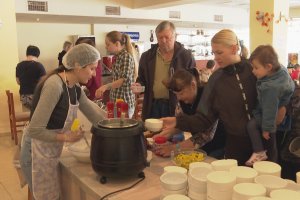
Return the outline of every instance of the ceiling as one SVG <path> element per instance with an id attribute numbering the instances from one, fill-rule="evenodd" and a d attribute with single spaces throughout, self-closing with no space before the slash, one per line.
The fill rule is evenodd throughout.
<path id="1" fill-rule="evenodd" d="M 61 23 L 88 24 L 116 24 L 139 25 L 156 25 L 162 20 L 146 19 L 120 18 L 118 17 L 100 17 L 84 16 L 62 15 L 55 15 L 24 13 L 17 13 L 16 18 L 17 22 L 31 22 L 40 21 L 46 23 L 50 23 L 57 22 Z M 200 4 L 221 6 L 230 7 L 235 7 L 248 9 L 250 0 L 150 0 L 133 0 L 133 7 L 137 8 L 150 9 L 158 8 L 167 7 L 186 4 Z M 174 21 L 170 20 L 178 27 L 189 27 L 187 28 L 196 27 L 203 27 L 211 29 L 220 28 L 231 28 L 232 25 L 228 24 L 212 23 L 194 22 L 184 21 Z M 290 0 L 290 7 L 300 7 L 300 0 Z"/>

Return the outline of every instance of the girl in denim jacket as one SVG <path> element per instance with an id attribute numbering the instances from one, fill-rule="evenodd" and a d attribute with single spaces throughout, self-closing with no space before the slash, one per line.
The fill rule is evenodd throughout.
<path id="1" fill-rule="evenodd" d="M 253 74 L 257 77 L 257 81 L 256 85 L 257 89 L 257 105 L 253 112 L 253 118 L 248 122 L 247 129 L 252 143 L 253 153 L 249 160 L 245 164 L 249 166 L 252 166 L 254 162 L 268 159 L 276 163 L 277 159 L 276 134 L 275 136 L 277 126 L 276 121 L 277 112 L 280 107 L 286 106 L 289 102 L 294 90 L 294 84 L 288 73 L 286 68 L 280 65 L 277 54 L 271 45 L 259 45 L 254 51 L 249 58 L 253 68 Z M 264 142 L 266 146 L 264 147 Z"/>

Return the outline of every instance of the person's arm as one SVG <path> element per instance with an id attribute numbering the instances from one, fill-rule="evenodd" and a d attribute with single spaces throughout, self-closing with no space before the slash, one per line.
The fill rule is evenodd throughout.
<path id="1" fill-rule="evenodd" d="M 93 125 L 101 120 L 106 118 L 105 113 L 98 105 L 89 99 L 87 98 L 86 94 L 85 94 L 82 89 L 81 94 L 81 95 L 79 99 L 79 108 L 82 112 Z"/>
<path id="2" fill-rule="evenodd" d="M 188 139 L 176 144 L 164 145 L 158 146 L 158 147 L 154 149 L 154 153 L 163 157 L 170 157 L 172 151 L 174 152 L 178 151 L 182 149 L 193 149 L 195 147 L 193 143 L 190 139 Z"/>
<path id="3" fill-rule="evenodd" d="M 53 133 L 53 130 L 50 130 L 46 129 L 48 123 L 51 115 L 63 92 L 62 83 L 59 79 L 59 78 L 54 77 L 50 77 L 45 83 L 42 89 L 39 101 L 35 109 L 29 124 L 28 129 L 28 133 L 31 138 L 33 138 L 45 141 L 57 141 L 56 134 Z M 62 139 L 63 138 L 58 138 L 58 140 Z"/>
<path id="4" fill-rule="evenodd" d="M 276 131 L 276 120 L 279 102 L 278 97 L 277 90 L 272 88 L 266 88 L 261 91 L 261 103 L 260 101 L 262 112 L 262 131 L 264 131 L 272 133 Z"/>

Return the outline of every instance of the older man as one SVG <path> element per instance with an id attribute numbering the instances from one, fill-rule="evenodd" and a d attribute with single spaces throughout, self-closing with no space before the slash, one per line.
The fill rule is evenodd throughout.
<path id="1" fill-rule="evenodd" d="M 176 96 L 165 87 L 162 83 L 168 80 L 177 69 L 184 68 L 191 68 L 196 66 L 195 61 L 190 51 L 184 48 L 182 44 L 176 42 L 176 32 L 174 24 L 168 21 L 163 21 L 157 26 L 155 31 L 158 43 L 158 44 L 152 46 L 152 48 L 142 54 L 139 64 L 139 70 L 137 82 L 145 87 L 144 99 L 142 111 L 142 119 L 144 120 L 148 118 L 157 118 L 169 116 L 174 116 L 176 101 Z"/>

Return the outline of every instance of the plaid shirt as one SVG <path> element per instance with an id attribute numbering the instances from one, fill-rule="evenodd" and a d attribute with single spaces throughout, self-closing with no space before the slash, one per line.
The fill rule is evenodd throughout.
<path id="1" fill-rule="evenodd" d="M 115 81 L 122 78 L 124 79 L 122 86 L 118 88 L 112 89 L 110 93 L 110 97 L 112 101 L 116 101 L 116 99 L 122 99 L 127 103 L 128 103 L 129 107 L 133 108 L 135 104 L 135 97 L 131 89 L 130 88 L 132 83 L 134 83 L 134 60 L 131 54 L 127 52 L 125 48 L 119 52 L 116 56 L 116 60 L 113 66 L 112 74 L 113 78 L 113 81 Z"/>

